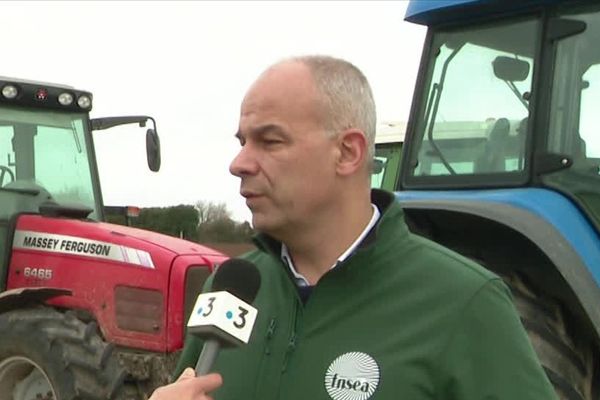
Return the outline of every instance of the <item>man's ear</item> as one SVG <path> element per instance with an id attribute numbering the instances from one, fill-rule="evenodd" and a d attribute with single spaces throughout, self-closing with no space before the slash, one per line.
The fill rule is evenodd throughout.
<path id="1" fill-rule="evenodd" d="M 339 134 L 337 143 L 338 147 L 338 157 L 336 165 L 336 172 L 342 176 L 351 175 L 362 169 L 366 161 L 367 151 L 367 141 L 365 135 L 361 130 L 355 129 L 349 129 Z"/>

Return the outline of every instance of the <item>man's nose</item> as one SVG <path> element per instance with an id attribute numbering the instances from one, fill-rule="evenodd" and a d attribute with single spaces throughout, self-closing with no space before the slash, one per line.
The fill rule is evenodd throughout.
<path id="1" fill-rule="evenodd" d="M 247 145 L 242 146 L 239 152 L 234 158 L 230 164 L 229 169 L 230 173 L 235 176 L 240 177 L 244 176 L 253 175 L 258 171 L 258 167 L 257 163 L 250 145 L 246 144 Z"/>

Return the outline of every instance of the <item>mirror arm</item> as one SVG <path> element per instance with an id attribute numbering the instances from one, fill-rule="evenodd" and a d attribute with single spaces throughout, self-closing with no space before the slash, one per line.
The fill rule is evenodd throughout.
<path id="1" fill-rule="evenodd" d="M 90 119 L 90 124 L 91 130 L 101 130 L 108 129 L 113 127 L 127 124 L 136 123 L 141 127 L 145 127 L 148 120 L 151 120 L 155 131 L 156 129 L 156 125 L 155 121 L 152 117 L 148 116 L 124 116 L 120 117 L 110 117 Z"/>
<path id="2" fill-rule="evenodd" d="M 525 108 L 525 109 L 529 111 L 529 106 L 527 102 L 523 97 L 523 96 L 519 91 L 514 82 L 505 80 L 504 82 L 506 83 L 509 88 L 515 95 L 518 98 L 521 103 Z"/>

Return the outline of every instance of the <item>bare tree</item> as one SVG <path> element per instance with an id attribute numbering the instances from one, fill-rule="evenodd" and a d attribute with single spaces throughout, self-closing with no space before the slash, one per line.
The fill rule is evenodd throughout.
<path id="1" fill-rule="evenodd" d="M 200 200 L 195 203 L 195 207 L 198 213 L 199 220 L 198 221 L 199 225 L 207 223 L 211 223 L 217 221 L 227 220 L 231 220 L 231 213 L 227 208 L 224 202 L 215 203 L 210 201 Z"/>
<path id="2" fill-rule="evenodd" d="M 198 213 L 198 222 L 197 237 L 200 242 L 227 242 L 231 243 L 240 242 L 249 242 L 253 232 L 251 227 L 247 222 L 241 223 L 236 223 L 231 217 L 231 213 L 223 202 L 218 203 L 201 200 L 195 203 L 195 207 Z"/>

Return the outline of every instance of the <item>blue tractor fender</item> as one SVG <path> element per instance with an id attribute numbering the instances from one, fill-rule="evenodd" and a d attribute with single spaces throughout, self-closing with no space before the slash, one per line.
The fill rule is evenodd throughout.
<path id="1" fill-rule="evenodd" d="M 600 259 L 600 235 L 572 201 L 560 194 L 551 190 L 536 188 L 514 189 L 443 191 L 406 191 L 396 192 L 396 197 L 405 209 L 444 210 L 473 215 L 491 220 L 509 227 L 525 236 L 541 250 L 555 266 L 572 290 L 594 326 L 596 332 L 600 337 Z"/>

